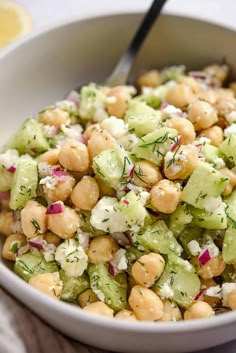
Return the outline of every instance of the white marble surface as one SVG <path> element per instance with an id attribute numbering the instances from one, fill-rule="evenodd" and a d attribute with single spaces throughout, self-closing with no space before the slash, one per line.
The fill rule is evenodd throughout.
<path id="1" fill-rule="evenodd" d="M 75 17 L 80 17 L 99 14 L 102 13 L 108 13 L 112 11 L 123 12 L 131 10 L 139 11 L 147 9 L 152 0 L 68 0 L 14 0 L 25 7 L 32 16 L 33 24 L 33 30 L 35 31 L 51 25 L 59 21 L 63 21 Z M 186 15 L 203 19 L 222 24 L 236 29 L 235 12 L 236 14 L 236 0 L 169 0 L 165 8 L 166 12 Z M 208 350 L 202 353 L 236 353 L 236 342 L 234 342 L 223 346 Z M 81 347 L 77 350 L 81 352 Z"/>

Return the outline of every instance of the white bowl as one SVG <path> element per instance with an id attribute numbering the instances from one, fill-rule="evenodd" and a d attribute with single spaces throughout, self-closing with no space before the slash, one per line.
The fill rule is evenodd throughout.
<path id="1" fill-rule="evenodd" d="M 72 88 L 83 82 L 94 81 L 102 82 L 111 71 L 118 58 L 127 45 L 141 18 L 141 14 L 125 14 L 71 21 L 29 37 L 1 52 L 0 57 L 0 73 L 1 141 L 5 140 L 25 118 L 38 112 L 45 106 L 61 98 Z M 113 351 L 128 352 L 183 353 L 218 345 L 236 338 L 236 313 L 232 312 L 209 319 L 174 323 L 128 322 L 109 319 L 87 313 L 74 306 L 51 299 L 32 288 L 9 270 L 6 263 L 0 259 L 0 284 L 46 321 L 70 337 L 95 346 Z M 191 19 L 166 15 L 159 19 L 141 51 L 134 68 L 134 74 L 145 68 L 161 67 L 172 64 L 186 64 L 188 68 L 199 68 L 206 64 L 220 62 L 225 58 L 232 68 L 232 73 L 236 72 L 236 32 L 211 24 Z"/>

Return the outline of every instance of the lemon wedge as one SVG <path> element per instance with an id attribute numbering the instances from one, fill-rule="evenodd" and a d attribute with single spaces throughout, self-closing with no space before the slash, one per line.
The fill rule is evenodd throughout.
<path id="1" fill-rule="evenodd" d="M 28 33 L 32 30 L 32 24 L 31 19 L 29 15 L 22 6 L 10 1 L 6 0 L 0 0 L 0 48 L 4 47 L 10 43 L 14 40 Z"/>

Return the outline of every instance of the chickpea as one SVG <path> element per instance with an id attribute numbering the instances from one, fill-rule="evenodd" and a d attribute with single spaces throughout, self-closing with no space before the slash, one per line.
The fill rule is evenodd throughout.
<path id="1" fill-rule="evenodd" d="M 236 290 L 231 291 L 228 295 L 228 298 L 227 303 L 228 301 L 228 306 L 229 306 L 231 310 L 236 310 Z"/>
<path id="2" fill-rule="evenodd" d="M 188 110 L 188 118 L 193 124 L 196 131 L 203 129 L 206 129 L 210 127 L 217 122 L 218 119 L 216 110 L 215 109 L 210 103 L 203 101 L 198 100 L 191 104 Z"/>
<path id="3" fill-rule="evenodd" d="M 88 312 L 89 312 L 100 315 L 106 316 L 112 318 L 113 318 L 114 313 L 112 309 L 110 308 L 104 303 L 100 301 L 96 302 L 94 302 L 85 306 L 83 309 L 84 310 Z"/>
<path id="4" fill-rule="evenodd" d="M 46 231 L 47 227 L 47 222 L 46 207 L 45 207 L 37 202 L 32 200 L 31 200 L 26 203 L 26 204 L 24 208 L 22 209 L 21 214 L 21 221 L 23 232 L 26 236 L 28 238 L 33 238 L 40 234 L 42 234 Z"/>
<path id="5" fill-rule="evenodd" d="M 14 222 L 13 212 L 9 211 L 1 211 L 0 214 L 0 233 L 6 236 L 9 236 L 11 233 L 12 235 Z"/>
<path id="6" fill-rule="evenodd" d="M 65 206 L 64 205 L 64 210 L 62 213 L 54 214 L 49 214 L 48 217 L 48 227 L 50 230 L 61 238 L 64 239 L 72 238 L 78 229 L 80 225 L 80 220 L 79 216 L 76 212 L 76 211 L 69 207 Z"/>
<path id="7" fill-rule="evenodd" d="M 188 144 L 190 145 L 183 145 L 179 147 L 173 152 L 168 152 L 166 156 L 165 155 L 164 169 L 164 173 L 167 178 L 171 180 L 180 179 L 185 179 L 189 176 L 190 176 L 196 167 L 198 162 L 198 153 L 197 149 L 194 145 Z"/>
<path id="8" fill-rule="evenodd" d="M 225 167 L 225 168 L 220 169 L 219 172 L 221 172 L 221 173 L 229 178 L 229 182 L 225 187 L 222 193 L 223 196 L 227 196 L 231 194 L 232 191 L 236 185 L 236 174 L 231 170 Z"/>
<path id="9" fill-rule="evenodd" d="M 182 315 L 180 310 L 177 304 L 172 301 L 168 300 L 170 299 L 165 299 L 163 302 L 163 315 L 160 320 L 161 321 L 169 322 L 170 321 L 178 321 L 182 320 Z"/>
<path id="10" fill-rule="evenodd" d="M 99 197 L 99 188 L 95 178 L 93 178 L 89 176 L 84 176 L 81 181 L 79 181 L 73 190 L 71 197 L 73 204 L 78 208 L 85 210 L 92 210 L 98 201 Z"/>
<path id="11" fill-rule="evenodd" d="M 3 258 L 8 260 L 15 261 L 16 259 L 16 253 L 19 248 L 25 245 L 26 245 L 27 241 L 26 237 L 22 234 L 18 233 L 16 234 L 12 234 L 9 236 L 7 238 L 3 246 L 2 253 Z"/>
<path id="12" fill-rule="evenodd" d="M 39 114 L 39 118 L 38 118 L 40 123 L 53 126 L 57 126 L 59 127 L 62 125 L 68 125 L 70 122 L 70 118 L 68 112 L 65 111 L 59 108 L 49 108 Z"/>
<path id="13" fill-rule="evenodd" d="M 108 149 L 112 149 L 116 148 L 116 142 L 108 132 L 104 130 L 101 130 L 100 132 L 94 133 L 88 141 L 88 149 L 90 160 L 92 161 L 94 157 L 100 153 L 101 152 Z"/>
<path id="14" fill-rule="evenodd" d="M 137 319 L 134 313 L 130 310 L 123 310 L 119 312 L 118 311 L 116 315 L 115 314 L 115 319 L 119 319 L 133 321 L 137 321 Z"/>
<path id="15" fill-rule="evenodd" d="M 93 238 L 90 243 L 88 249 L 87 254 L 90 262 L 95 264 L 109 262 L 113 257 L 115 253 L 119 248 L 117 244 L 114 239 L 109 236 L 98 236 L 94 238 Z"/>
<path id="16" fill-rule="evenodd" d="M 50 165 L 55 165 L 57 164 L 59 160 L 59 156 L 60 150 L 57 148 L 53 149 L 52 149 L 46 152 L 45 152 L 38 157 L 38 162 L 41 163 L 46 163 Z"/>
<path id="17" fill-rule="evenodd" d="M 95 302 L 99 301 L 99 300 L 97 296 L 92 290 L 93 289 L 88 289 L 79 295 L 78 300 L 80 307 L 83 308 L 88 305 Z"/>
<path id="18" fill-rule="evenodd" d="M 219 97 L 214 105 L 217 111 L 220 116 L 224 116 L 236 110 L 236 98 L 234 97 L 222 95 L 222 96 Z"/>
<path id="19" fill-rule="evenodd" d="M 193 124 L 188 120 L 183 118 L 178 117 L 174 117 L 172 118 L 167 120 L 165 125 L 168 127 L 175 129 L 176 129 L 181 137 L 181 144 L 185 145 L 190 144 L 192 144 L 195 139 L 196 135 Z"/>
<path id="20" fill-rule="evenodd" d="M 233 92 L 234 96 L 236 96 L 236 82 L 231 82 L 229 86 L 229 87 Z"/>
<path id="21" fill-rule="evenodd" d="M 229 69 L 227 65 L 223 65 L 213 64 L 214 65 L 210 65 L 204 68 L 204 72 L 205 72 L 210 75 L 214 84 L 221 86 L 226 79 L 229 71 Z"/>
<path id="22" fill-rule="evenodd" d="M 62 166 L 67 169 L 72 171 L 76 171 L 83 172 L 87 170 L 88 170 L 89 164 L 89 157 L 87 147 L 82 143 L 75 139 L 69 139 L 64 142 L 64 143 L 61 148 L 59 156 L 59 161 Z"/>
<path id="23" fill-rule="evenodd" d="M 200 92 L 201 88 L 198 82 L 195 78 L 186 76 L 180 78 L 179 83 L 182 83 L 190 87 L 193 92 L 196 93 Z"/>
<path id="24" fill-rule="evenodd" d="M 43 187 L 44 192 L 49 200 L 53 202 L 59 201 L 66 201 L 71 194 L 74 186 L 75 184 L 75 180 L 72 176 L 68 175 L 58 178 L 57 185 L 56 183 L 55 188 L 51 189 L 52 188 L 49 189 L 45 184 Z"/>
<path id="25" fill-rule="evenodd" d="M 158 254 L 154 253 L 149 253 L 149 254 L 141 256 L 132 266 L 131 271 L 132 275 L 137 283 L 143 286 L 148 288 L 152 286 L 156 280 L 160 277 L 163 272 L 165 264 L 165 262 L 162 256 Z"/>
<path id="26" fill-rule="evenodd" d="M 121 86 L 115 86 L 117 87 L 113 87 L 108 91 L 107 96 L 107 98 L 105 103 L 105 107 L 107 111 L 110 116 L 114 116 L 121 119 L 124 117 L 130 98 L 131 98 L 129 93 L 125 87 Z"/>
<path id="27" fill-rule="evenodd" d="M 143 160 L 136 162 L 134 166 L 133 177 L 133 181 L 135 185 L 146 188 L 149 188 L 156 184 L 158 181 L 162 179 L 162 177 L 160 173 L 158 168 L 153 164 L 150 162 Z"/>
<path id="28" fill-rule="evenodd" d="M 29 284 L 33 287 L 50 296 L 56 299 L 59 299 L 62 289 L 62 282 L 60 281 L 60 277 L 59 272 L 56 272 L 52 273 L 45 273 L 34 276 L 29 280 Z"/>
<path id="29" fill-rule="evenodd" d="M 203 301 L 208 303 L 212 308 L 219 306 L 220 302 L 220 299 L 217 297 L 206 295 L 204 295 L 204 297 Z M 207 279 L 205 279 L 201 278 L 201 289 L 206 288 L 214 287 L 218 285 L 217 284 L 214 280 L 213 278 Z"/>
<path id="30" fill-rule="evenodd" d="M 194 303 L 185 311 L 184 316 L 184 320 L 199 319 L 204 318 L 208 318 L 214 316 L 215 314 L 214 310 L 211 307 L 208 303 L 202 301 L 198 301 Z"/>
<path id="31" fill-rule="evenodd" d="M 207 129 L 201 131 L 201 135 L 206 137 L 206 138 L 210 139 L 212 145 L 218 147 L 223 141 L 224 137 L 222 128 L 219 126 L 215 125 Z"/>
<path id="32" fill-rule="evenodd" d="M 91 124 L 87 126 L 83 134 L 84 137 L 87 142 L 95 132 L 96 133 L 102 130 L 101 129 L 101 128 L 99 124 L 97 123 L 95 124 Z"/>
<path id="33" fill-rule="evenodd" d="M 151 290 L 147 288 L 143 287 L 139 285 L 137 285 L 132 288 L 128 301 L 130 306 L 138 320 L 147 321 L 156 321 L 160 319 L 163 315 L 163 304 L 161 300 L 158 295 L 157 295 Z"/>
<path id="34" fill-rule="evenodd" d="M 167 92 L 166 97 L 167 102 L 179 108 L 183 109 L 195 100 L 195 96 L 192 90 L 188 85 L 181 83 L 175 86 L 170 88 Z"/>
<path id="35" fill-rule="evenodd" d="M 56 246 L 56 247 L 60 245 L 61 242 L 61 238 L 55 234 L 49 231 L 48 231 L 44 234 L 43 238 L 48 244 L 52 244 Z"/>
<path id="36" fill-rule="evenodd" d="M 197 95 L 197 97 L 199 100 L 203 100 L 211 104 L 212 105 L 214 105 L 216 102 L 218 95 L 216 90 L 210 89 L 208 90 L 199 92 Z"/>
<path id="37" fill-rule="evenodd" d="M 204 279 L 208 279 L 221 275 L 225 268 L 225 263 L 223 260 L 222 255 L 217 255 L 219 256 L 210 259 L 205 265 L 201 265 L 198 260 L 198 257 L 193 257 L 190 262 L 191 262 L 196 269 L 199 276 Z"/>
<path id="38" fill-rule="evenodd" d="M 154 88 L 160 85 L 161 83 L 161 78 L 160 74 L 158 70 L 150 70 L 146 72 L 145 72 L 138 77 L 137 81 L 137 85 L 139 88 L 146 87 L 150 87 Z"/>
<path id="39" fill-rule="evenodd" d="M 111 187 L 103 181 L 96 176 L 95 177 L 95 178 L 99 188 L 99 193 L 101 198 L 101 196 L 106 196 L 115 197 L 116 195 L 116 191 Z"/>
<path id="40" fill-rule="evenodd" d="M 178 205 L 181 200 L 181 194 L 180 185 L 177 183 L 175 183 L 166 179 L 164 179 L 160 181 L 152 188 L 150 192 L 151 200 L 151 205 L 157 210 L 161 212 L 169 214 L 174 212 Z"/>

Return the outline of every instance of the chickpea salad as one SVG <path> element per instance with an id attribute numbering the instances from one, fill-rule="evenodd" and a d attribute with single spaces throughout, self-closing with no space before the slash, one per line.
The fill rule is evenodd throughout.
<path id="1" fill-rule="evenodd" d="M 0 232 L 5 238 L 2 253 L 3 258 L 13 262 L 13 271 L 32 286 L 56 299 L 72 303 L 86 311 L 117 319 L 151 321 L 173 321 L 212 317 L 216 314 L 236 309 L 236 81 L 226 85 L 229 68 L 225 65 L 214 64 L 197 71 L 186 72 L 185 66 L 174 66 L 145 72 L 138 77 L 136 86 L 107 87 L 93 83 L 83 87 L 79 93 L 72 91 L 65 100 L 59 101 L 39 112 L 36 118 L 30 117 L 18 129 L 0 153 Z"/>

